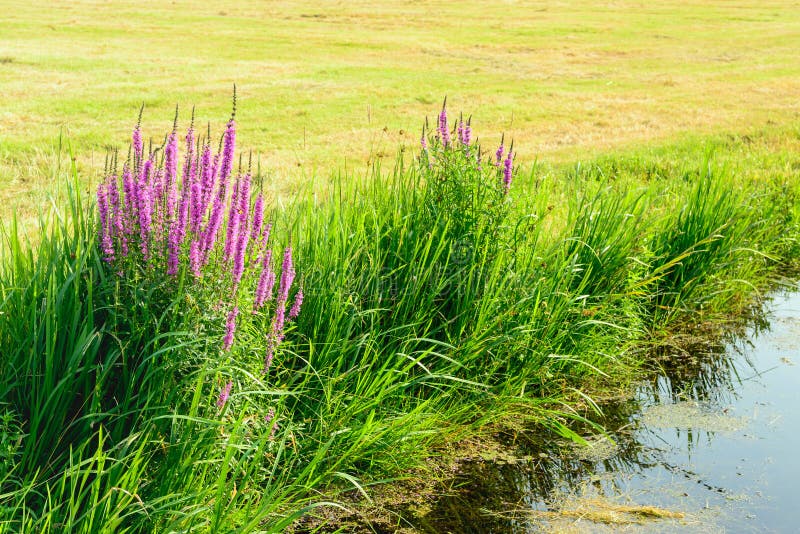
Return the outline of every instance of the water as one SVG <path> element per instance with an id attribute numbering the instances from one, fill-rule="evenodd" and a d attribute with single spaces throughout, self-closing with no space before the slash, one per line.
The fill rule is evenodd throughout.
<path id="1" fill-rule="evenodd" d="M 610 439 L 590 435 L 590 448 L 578 449 L 546 437 L 526 443 L 512 443 L 519 461 L 483 461 L 468 463 L 455 481 L 451 495 L 441 499 L 416 525 L 419 530 L 434 532 L 471 532 L 522 533 L 554 530 L 560 532 L 800 532 L 800 497 L 797 490 L 800 474 L 800 292 L 776 297 L 768 308 L 767 325 L 752 326 L 745 336 L 724 345 L 702 345 L 688 355 L 665 358 L 662 372 L 640 386 L 634 399 L 604 406 Z M 648 511 L 661 517 L 641 515 Z"/>

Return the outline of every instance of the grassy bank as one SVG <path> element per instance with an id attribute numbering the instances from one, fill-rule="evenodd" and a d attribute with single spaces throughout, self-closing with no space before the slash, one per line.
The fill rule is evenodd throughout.
<path id="1" fill-rule="evenodd" d="M 800 70 L 796 61 L 800 15 L 794 2 L 785 0 L 757 3 L 707 1 L 689 6 L 676 0 L 646 6 L 632 0 L 594 6 L 581 2 L 514 2 L 488 7 L 485 2 L 463 1 L 449 6 L 434 2 L 352 2 L 322 5 L 318 2 L 288 1 L 248 7 L 228 0 L 211 3 L 189 0 L 145 5 L 129 1 L 52 3 L 3 0 L 0 51 L 0 200 L 35 214 L 36 202 L 21 194 L 49 178 L 48 166 L 56 133 L 62 126 L 75 147 L 83 181 L 94 180 L 108 143 L 120 146 L 142 101 L 149 110 L 144 123 L 150 132 L 166 129 L 174 102 L 197 104 L 201 121 L 215 120 L 228 109 L 218 98 L 237 82 L 241 90 L 242 144 L 262 154 L 276 193 L 291 195 L 300 182 L 287 178 L 345 167 L 361 172 L 377 159 L 390 166 L 398 145 L 415 146 L 422 119 L 447 94 L 453 104 L 471 110 L 484 133 L 495 144 L 503 131 L 531 152 L 564 162 L 621 148 L 673 139 L 689 132 L 707 134 L 789 124 L 797 119 Z"/>
<path id="2" fill-rule="evenodd" d="M 42 220 L 36 247 L 24 243 L 13 223 L 5 228 L 0 287 L 0 391 L 1 427 L 0 530 L 35 532 L 281 531 L 342 491 L 369 491 L 369 486 L 414 470 L 438 447 L 502 419 L 548 427 L 570 437 L 571 403 L 588 401 L 580 393 L 619 387 L 647 362 L 635 347 L 685 318 L 721 316 L 746 305 L 765 283 L 798 255 L 797 156 L 792 150 L 773 150 L 769 131 L 759 138 L 717 137 L 646 152 L 630 152 L 566 167 L 517 168 L 507 146 L 495 167 L 495 146 L 484 148 L 478 165 L 478 146 L 453 139 L 446 147 L 435 130 L 419 159 L 402 152 L 392 169 L 335 175 L 289 201 L 269 207 L 264 218 L 274 225 L 261 250 L 247 233 L 258 224 L 240 213 L 258 211 L 257 203 L 240 203 L 221 224 L 219 243 L 210 245 L 204 261 L 192 260 L 192 225 L 177 248 L 176 270 L 170 272 L 171 237 L 181 190 L 159 204 L 137 203 L 125 231 L 99 224 L 94 200 L 83 197 L 76 168 L 64 181 L 70 202 L 57 202 Z M 181 164 L 170 171 L 169 141 L 163 153 L 135 155 L 128 163 L 147 192 L 179 179 Z M 277 294 L 259 305 L 261 275 L 273 273 Z M 237 280 L 236 253 L 222 250 L 242 234 L 244 267 Z M 143 205 L 153 212 L 153 230 L 144 231 Z M 126 185 L 121 160 L 116 177 L 103 187 Z M 243 161 L 236 191 L 246 191 L 247 164 Z M 288 307 L 299 299 L 303 304 L 296 318 Z M 253 197 L 259 190 L 258 176 L 252 179 Z M 797 138 L 780 136 L 790 148 Z M 274 261 L 262 260 L 268 247 Z"/>

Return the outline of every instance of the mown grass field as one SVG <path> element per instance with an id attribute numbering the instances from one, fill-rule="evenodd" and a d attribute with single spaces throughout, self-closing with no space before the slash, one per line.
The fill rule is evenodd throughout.
<path id="1" fill-rule="evenodd" d="M 582 2 L 328 2 L 84 2 L 4 2 L 0 9 L 0 202 L 30 211 L 39 197 L 19 194 L 46 183 L 53 165 L 52 149 L 62 129 L 73 145 L 83 177 L 96 178 L 106 147 L 126 144 L 138 107 L 145 102 L 145 134 L 165 131 L 176 103 L 187 119 L 190 106 L 197 105 L 199 121 L 219 121 L 227 115 L 232 83 L 239 84 L 241 145 L 258 152 L 273 179 L 276 195 L 302 187 L 301 176 L 344 168 L 359 169 L 378 158 L 392 160 L 398 145 L 417 146 L 422 121 L 448 95 L 453 110 L 466 109 L 493 145 L 503 131 L 516 140 L 522 162 L 587 159 L 611 149 L 667 140 L 689 133 L 748 132 L 768 126 L 796 124 L 800 107 L 800 65 L 795 58 L 800 45 L 800 10 L 795 2 L 612 2 L 595 5 Z"/>

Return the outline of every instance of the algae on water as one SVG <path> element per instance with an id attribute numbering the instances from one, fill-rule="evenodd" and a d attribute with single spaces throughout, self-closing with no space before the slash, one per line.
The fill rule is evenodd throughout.
<path id="1" fill-rule="evenodd" d="M 706 406 L 694 401 L 685 401 L 671 404 L 661 404 L 650 407 L 643 412 L 641 422 L 645 425 L 652 428 L 689 428 L 714 432 L 734 432 L 745 427 L 748 421 L 746 417 L 729 415 L 712 411 Z"/>

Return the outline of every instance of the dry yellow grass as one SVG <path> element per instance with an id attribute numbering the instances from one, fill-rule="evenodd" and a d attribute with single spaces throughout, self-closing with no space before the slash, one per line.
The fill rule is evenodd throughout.
<path id="1" fill-rule="evenodd" d="M 522 162 L 538 157 L 556 161 L 590 157 L 611 149 L 678 138 L 684 133 L 741 132 L 764 126 L 797 123 L 800 112 L 800 61 L 800 10 L 796 1 L 759 2 L 721 1 L 644 3 L 626 0 L 591 5 L 576 1 L 545 2 L 415 1 L 284 2 L 182 1 L 147 3 L 124 1 L 51 3 L 1 0 L 0 5 L 0 197 L 4 204 L 33 204 L 25 192 L 44 183 L 50 171 L 44 164 L 62 127 L 72 142 L 84 175 L 92 179 L 107 147 L 124 145 L 141 101 L 147 104 L 144 128 L 157 137 L 170 127 L 173 105 L 198 106 L 199 119 L 220 127 L 228 114 L 231 85 L 239 84 L 240 146 L 255 149 L 274 178 L 276 193 L 298 186 L 297 173 L 362 168 L 376 159 L 393 157 L 399 145 L 416 146 L 423 116 L 435 114 L 445 94 L 454 110 L 469 112 L 485 142 L 494 145 L 503 131 L 516 140 Z"/>

